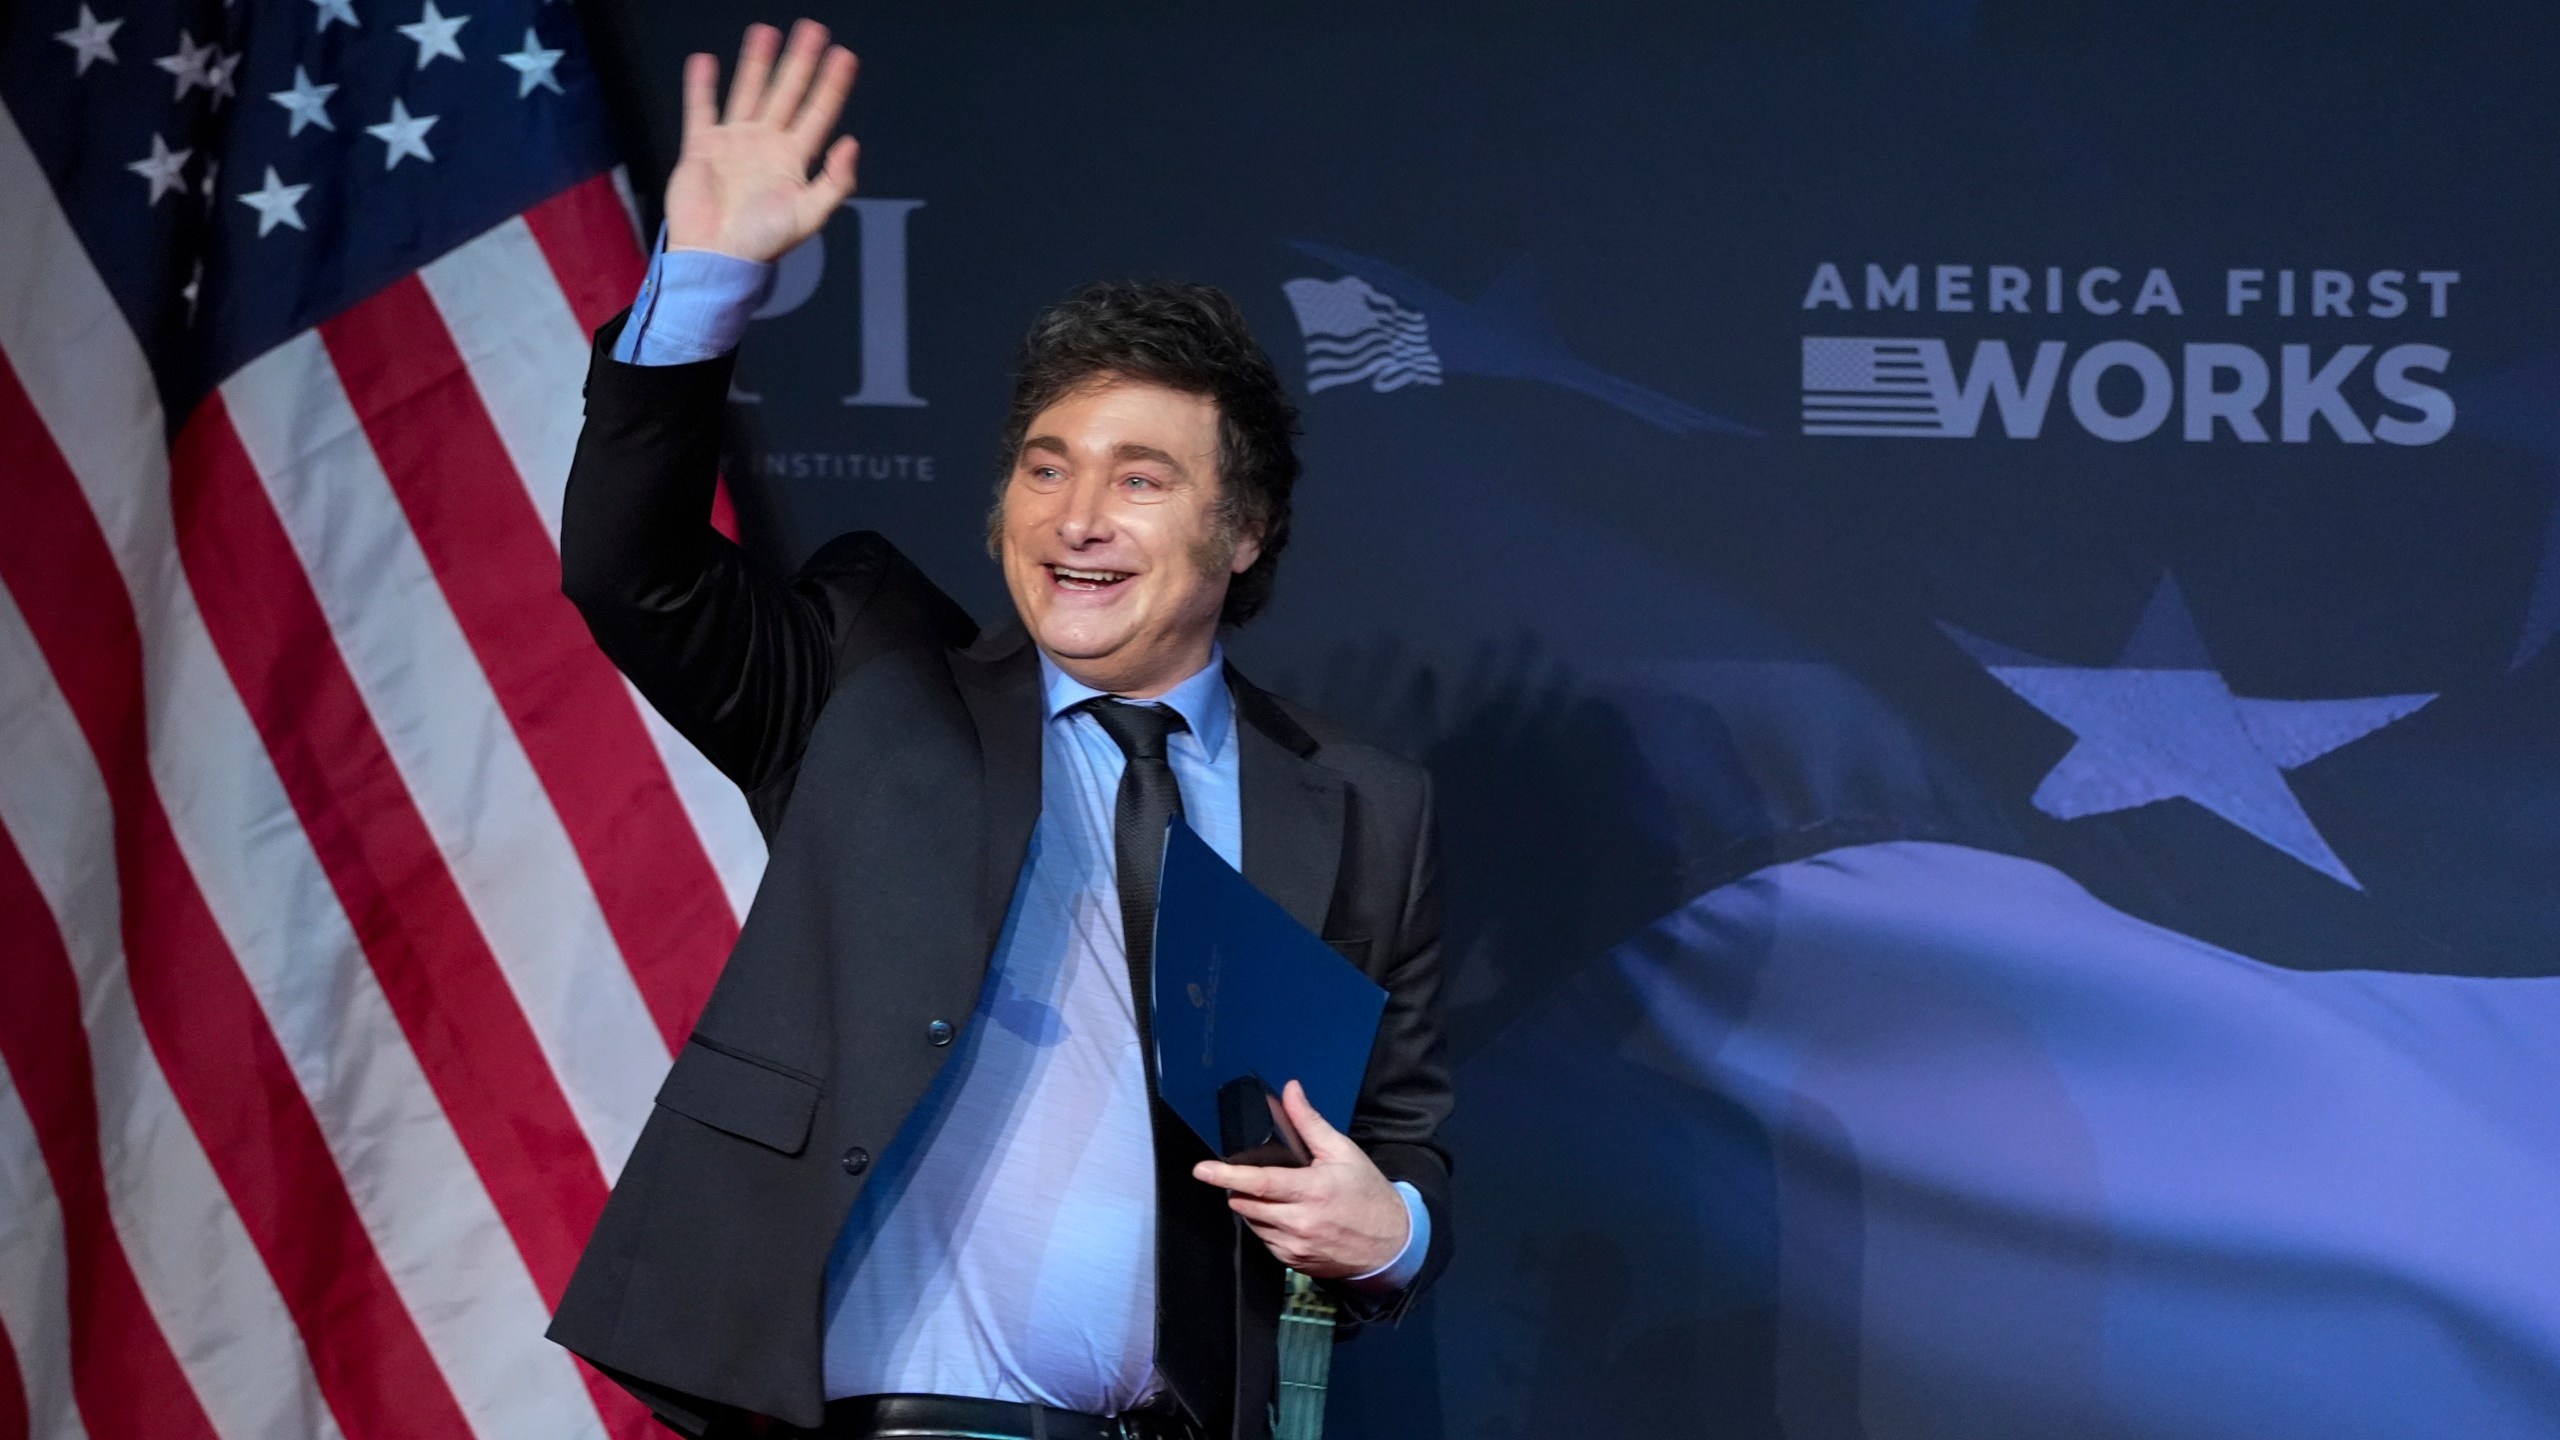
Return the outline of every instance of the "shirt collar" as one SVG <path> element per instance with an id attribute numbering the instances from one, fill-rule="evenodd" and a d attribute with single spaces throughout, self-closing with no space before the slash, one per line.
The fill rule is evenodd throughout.
<path id="1" fill-rule="evenodd" d="M 1233 724 L 1233 701 L 1224 676 L 1223 645 L 1213 644 L 1212 654 L 1205 666 L 1151 702 L 1166 705 L 1181 715 L 1190 733 L 1212 761 L 1221 754 Z M 1071 678 L 1035 645 L 1043 680 L 1044 720 L 1053 720 L 1076 705 L 1106 694 Z"/>

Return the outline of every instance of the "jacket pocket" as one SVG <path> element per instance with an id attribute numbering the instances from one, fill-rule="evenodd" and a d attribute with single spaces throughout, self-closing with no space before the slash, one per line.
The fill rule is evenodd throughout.
<path id="1" fill-rule="evenodd" d="M 806 1146 L 820 1087 L 813 1078 L 765 1063 L 696 1037 L 690 1040 L 674 1064 L 656 1099 L 656 1104 L 701 1123 L 789 1155 L 798 1155 Z"/>
<path id="2" fill-rule="evenodd" d="M 1368 937 L 1349 938 L 1325 936 L 1323 942 L 1366 974 L 1371 973 L 1370 960 L 1374 942 Z"/>

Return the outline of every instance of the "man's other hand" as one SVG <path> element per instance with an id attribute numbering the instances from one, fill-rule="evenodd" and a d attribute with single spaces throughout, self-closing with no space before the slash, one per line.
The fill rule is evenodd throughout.
<path id="1" fill-rule="evenodd" d="M 1229 1203 L 1284 1265 L 1321 1280 L 1361 1276 L 1385 1267 L 1402 1253 L 1412 1224 L 1402 1198 L 1360 1147 L 1332 1127 L 1307 1100 L 1300 1084 L 1291 1079 L 1283 1093 L 1284 1109 L 1313 1156 L 1307 1167 L 1253 1167 L 1206 1160 L 1195 1166 L 1194 1178 L 1230 1191 Z"/>
<path id="2" fill-rule="evenodd" d="M 719 65 L 713 55 L 696 52 L 685 61 L 682 149 L 666 191 L 667 242 L 670 248 L 707 250 L 767 263 L 820 229 L 854 189 L 857 143 L 849 136 L 827 143 L 855 78 L 856 58 L 847 48 L 828 45 L 828 30 L 806 18 L 795 24 L 786 49 L 775 27 L 751 24 L 745 33 L 724 110 L 714 114 Z M 811 175 L 823 148 L 824 165 Z"/>

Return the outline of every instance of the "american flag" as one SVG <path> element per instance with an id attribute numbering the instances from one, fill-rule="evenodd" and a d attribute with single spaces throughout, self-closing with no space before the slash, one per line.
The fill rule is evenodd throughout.
<path id="1" fill-rule="evenodd" d="M 1426 317 L 1354 276 L 1330 281 L 1299 277 L 1283 284 L 1303 336 L 1309 393 L 1366 380 L 1374 392 L 1390 392 L 1412 384 L 1440 385 L 1443 364 L 1431 345 Z"/>
<path id="2" fill-rule="evenodd" d="M 1944 341 L 1925 339 L 1893 339 L 1809 336 L 1802 339 L 1802 433 L 1808 435 L 1950 436 L 1959 433 L 1950 425 L 1947 410 L 1955 385 Z"/>
<path id="3" fill-rule="evenodd" d="M 0 1437 L 412 1437 L 642 1435 L 644 1415 L 540 1334 L 667 1066 L 732 942 L 764 857 L 743 803 L 606 664 L 558 591 L 557 527 L 590 331 L 631 295 L 642 264 L 573 12 L 535 0 L 16 0 L 0 25 Z"/>

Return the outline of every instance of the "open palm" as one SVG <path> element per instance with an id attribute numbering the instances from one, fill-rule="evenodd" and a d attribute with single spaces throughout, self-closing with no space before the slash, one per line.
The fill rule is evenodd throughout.
<path id="1" fill-rule="evenodd" d="M 795 24 L 786 49 L 776 28 L 759 24 L 747 28 L 724 111 L 714 112 L 719 67 L 714 56 L 694 53 L 685 64 L 682 150 L 664 198 L 670 248 L 711 250 L 759 262 L 772 260 L 821 228 L 854 189 L 857 143 L 849 136 L 827 143 L 854 80 L 856 58 L 842 46 L 829 46 L 826 27 L 806 18 Z M 824 164 L 811 174 L 823 148 Z"/>

